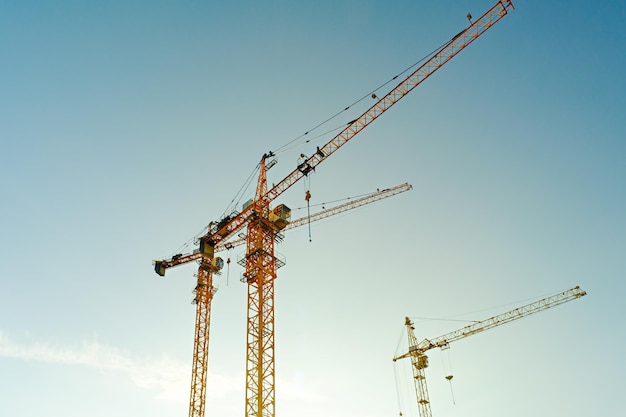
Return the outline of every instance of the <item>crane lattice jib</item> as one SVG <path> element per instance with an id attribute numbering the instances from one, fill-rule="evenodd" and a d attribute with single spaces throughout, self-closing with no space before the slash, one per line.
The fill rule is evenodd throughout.
<path id="1" fill-rule="evenodd" d="M 507 323 L 547 309 L 584 296 L 587 293 L 577 286 L 576 287 L 549 297 L 512 310 L 507 312 L 473 324 L 431 340 L 425 339 L 418 344 L 418 350 L 423 352 L 436 347 L 442 347 L 452 342 L 466 337 Z"/>
<path id="2" fill-rule="evenodd" d="M 358 118 L 351 122 L 346 128 L 310 157 L 284 179 L 273 187 L 264 197 L 270 201 L 274 199 L 312 170 L 325 159 L 340 148 L 382 114 L 390 108 L 461 51 L 506 15 L 508 10 L 513 7 L 511 1 L 504 2 L 500 1 L 482 16 L 436 52 L 430 59 L 411 74 Z"/>
<path id="3" fill-rule="evenodd" d="M 446 346 L 452 342 L 469 336 L 513 321 L 564 303 L 577 299 L 586 295 L 585 291 L 576 286 L 570 289 L 532 303 L 522 306 L 501 314 L 482 321 L 477 322 L 433 339 L 425 339 L 420 342 L 409 347 L 409 352 L 394 358 L 394 361 L 412 355 L 419 355 L 433 348 Z"/>
<path id="4" fill-rule="evenodd" d="M 283 229 L 284 231 L 298 227 L 307 223 L 316 221 L 357 208 L 407 191 L 412 190 L 412 185 L 405 183 L 393 187 L 377 191 L 336 206 L 326 209 L 310 215 L 293 220 Z M 156 261 L 163 269 L 167 269 L 203 259 L 203 254 L 198 252 L 182 255 L 175 255 L 172 259 Z M 244 244 L 247 241 L 245 237 L 238 238 L 227 241 L 223 241 L 215 245 L 215 252 L 219 252 L 228 249 Z"/>
<path id="5" fill-rule="evenodd" d="M 341 132 L 300 165 L 286 177 L 263 195 L 262 199 L 269 203 L 275 199 L 294 184 L 304 177 L 325 159 L 336 151 L 416 87 L 504 17 L 514 7 L 512 1 L 498 1 L 495 5 L 441 48 L 427 61 L 359 117 L 353 121 Z M 226 238 L 239 230 L 247 224 L 253 209 L 252 204 L 236 216 L 216 232 L 207 234 L 203 239 L 216 243 Z"/>
<path id="6" fill-rule="evenodd" d="M 319 220 L 362 206 L 372 203 L 379 200 L 399 194 L 403 192 L 408 191 L 413 187 L 409 184 L 405 183 L 391 188 L 378 191 L 348 202 L 316 213 L 309 216 L 303 217 L 292 221 L 286 226 L 284 230 L 292 229 L 307 223 Z"/>

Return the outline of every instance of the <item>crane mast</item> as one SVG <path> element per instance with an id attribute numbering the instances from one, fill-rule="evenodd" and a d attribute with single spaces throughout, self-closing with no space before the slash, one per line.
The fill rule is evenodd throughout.
<path id="1" fill-rule="evenodd" d="M 256 197 L 253 203 L 253 217 L 248 221 L 245 264 L 246 270 L 242 278 L 248 285 L 247 345 L 246 370 L 246 416 L 273 416 L 275 411 L 274 381 L 275 383 L 274 364 L 274 281 L 276 277 L 276 269 L 283 265 L 274 255 L 275 235 L 287 225 L 290 215 L 283 206 L 279 217 L 271 219 L 269 201 L 260 198 L 267 192 L 265 157 L 261 162 L 261 169 L 256 192 Z"/>
<path id="2" fill-rule="evenodd" d="M 432 417 L 426 381 L 425 370 L 428 366 L 428 358 L 424 352 L 437 347 L 441 348 L 446 347 L 452 342 L 528 316 L 559 305 L 585 296 L 586 292 L 577 286 L 568 290 L 560 292 L 551 296 L 472 324 L 433 339 L 425 339 L 419 342 L 414 333 L 414 326 L 409 318 L 405 317 L 409 347 L 407 352 L 393 358 L 393 362 L 410 356 L 419 413 L 420 417 Z"/>
<path id="3" fill-rule="evenodd" d="M 213 286 L 212 278 L 213 272 L 217 272 L 217 268 L 212 264 L 211 259 L 204 257 L 200 262 L 197 275 L 197 284 L 194 291 L 196 308 L 194 348 L 192 370 L 189 416 L 203 416 L 205 407 L 207 371 L 208 371 L 208 349 L 210 326 L 210 316 L 212 299 L 216 289 Z"/>

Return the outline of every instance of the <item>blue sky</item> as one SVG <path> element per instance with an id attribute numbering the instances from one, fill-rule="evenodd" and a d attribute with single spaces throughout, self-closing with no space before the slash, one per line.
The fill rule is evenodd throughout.
<path id="1" fill-rule="evenodd" d="M 224 212 L 264 153 L 281 147 L 394 77 L 467 26 L 467 11 L 477 17 L 493 5 L 493 1 L 321 1 L 317 2 L 0 1 L 0 135 L 2 203 L 0 207 L 0 416 L 178 416 L 187 414 L 193 341 L 193 264 L 173 269 L 163 279 L 153 273 L 151 261 L 169 256 Z M 294 208 L 294 217 L 303 216 L 305 185 L 315 205 L 407 182 L 414 186 L 410 192 L 311 225 L 312 243 L 305 227 L 289 233 L 277 250 L 288 260 L 276 283 L 276 414 L 282 416 L 348 416 L 417 415 L 406 369 L 392 366 L 406 315 L 415 318 L 417 338 L 436 337 L 463 325 L 462 320 L 480 320 L 529 301 L 579 284 L 589 296 L 457 343 L 448 352 L 433 351 L 427 377 L 434 416 L 618 415 L 626 344 L 623 303 L 626 250 L 625 72 L 626 6 L 618 1 L 518 2 L 510 14 L 319 167 L 307 182 L 296 184 L 277 201 Z M 211 327 L 207 415 L 219 417 L 244 413 L 246 288 L 239 280 L 242 269 L 234 262 L 218 281 Z M 299 153 L 310 153 L 331 138 L 324 136 L 278 155 L 279 164 L 268 173 L 268 182 L 278 182 L 295 167 Z M 356 117 L 372 103 L 366 101 L 315 131 L 320 134 Z M 453 372 L 454 405 L 445 374 Z M 222 255 L 236 260 L 241 250 Z"/>

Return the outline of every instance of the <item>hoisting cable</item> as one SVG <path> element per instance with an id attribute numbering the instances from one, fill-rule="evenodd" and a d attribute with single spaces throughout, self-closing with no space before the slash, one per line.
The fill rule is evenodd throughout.
<path id="1" fill-rule="evenodd" d="M 287 148 L 292 143 L 304 137 L 313 131 L 324 125 L 368 97 L 378 99 L 375 93 L 377 91 L 393 81 L 436 53 L 451 42 L 448 41 L 425 56 L 418 61 L 372 91 L 354 102 L 317 125 L 273 151 L 274 154 L 287 151 L 301 144 Z M 249 187 L 252 181 L 253 175 L 260 166 L 260 162 L 233 198 L 222 214 L 221 218 L 224 218 L 228 213 L 232 212 L 240 201 L 244 193 Z M 188 246 L 197 239 L 204 233 L 202 231 L 183 244 L 177 253 Z M 319 138 L 344 127 L 333 128 L 333 129 L 307 140 L 303 144 Z M 459 36 L 458 33 L 452 40 Z"/>
<path id="2" fill-rule="evenodd" d="M 398 404 L 399 416 L 403 416 L 402 409 L 403 407 L 400 393 L 399 378 L 397 374 L 397 366 L 395 362 L 393 366 L 394 373 L 394 377 L 395 381 L 397 398 Z"/>
<path id="3" fill-rule="evenodd" d="M 456 404 L 452 384 L 453 374 L 451 361 L 450 358 L 450 346 L 448 345 L 441 348 L 442 369 L 444 369 L 445 374 L 446 372 L 445 378 L 449 383 L 451 394 L 452 402 L 454 406 Z M 444 358 L 447 354 L 447 363 Z M 446 362 L 448 366 L 446 366 Z M 446 353 L 443 352 L 446 351 Z"/>
<path id="4" fill-rule="evenodd" d="M 344 129 L 345 125 L 346 124 L 343 124 L 339 126 L 318 135 L 310 138 L 305 141 L 287 148 L 287 146 L 291 143 L 295 141 L 296 140 L 292 140 L 289 144 L 284 145 L 280 148 L 280 151 L 274 151 L 276 152 L 283 153 L 291 150 L 298 147 L 302 146 L 322 137 L 323 137 L 331 133 Z"/>
<path id="5" fill-rule="evenodd" d="M 310 209 L 310 202 L 311 194 L 309 188 L 311 187 L 306 187 L 306 185 L 305 184 L 306 189 L 305 194 L 305 198 L 307 205 L 308 228 L 309 236 L 309 242 L 313 241 L 312 240 L 311 235 L 311 230 Z M 308 176 L 307 179 L 310 185 L 310 179 Z"/>
<path id="6" fill-rule="evenodd" d="M 168 257 L 168 259 L 173 257 L 173 256 L 178 254 L 183 253 L 193 244 L 195 244 L 195 241 L 201 236 L 205 233 L 206 227 L 203 227 L 202 229 L 184 243 L 173 253 Z"/>
<path id="7" fill-rule="evenodd" d="M 231 201 L 222 214 L 222 218 L 233 211 L 234 211 L 237 206 L 241 201 L 241 199 L 246 191 L 248 190 L 251 184 L 256 172 L 260 169 L 260 161 L 252 171 L 239 190 L 235 195 Z"/>
<path id="8" fill-rule="evenodd" d="M 348 110 L 355 105 L 368 98 L 378 99 L 375 93 L 381 89 L 418 65 L 435 54 L 447 45 L 454 39 L 460 35 L 456 35 L 451 40 L 444 43 L 423 57 L 419 60 L 402 71 L 378 87 L 366 94 L 349 105 L 315 126 L 304 133 L 296 137 L 272 152 L 276 153 L 283 152 L 287 150 L 286 148 L 294 142 L 304 137 L 315 130 L 329 122 Z M 312 139 L 315 139 L 328 133 L 327 132 Z M 303 143 L 311 142 L 308 140 Z M 332 130 L 339 129 L 337 128 Z"/>
<path id="9" fill-rule="evenodd" d="M 235 208 L 246 191 L 249 188 L 255 173 L 260 167 L 260 161 L 250 174 L 240 189 L 235 195 L 227 207 L 222 214 L 220 218 L 224 218 L 228 214 L 235 210 Z M 193 244 L 202 236 L 206 234 L 211 234 L 212 232 L 205 225 L 202 229 L 186 242 L 181 245 L 178 250 L 173 253 L 178 254 L 184 252 L 184 250 Z"/>
<path id="10" fill-rule="evenodd" d="M 452 384 L 451 380 L 452 382 L 453 375 L 450 374 L 444 377 L 449 381 L 450 390 L 451 392 L 452 402 L 454 406 L 456 404 L 453 389 Z"/>
<path id="11" fill-rule="evenodd" d="M 364 194 L 348 197 L 329 201 L 315 204 L 311 204 L 310 207 L 317 207 L 321 206 L 324 210 L 326 205 L 358 198 L 365 197 L 365 196 L 373 194 L 374 193 L 364 193 Z M 292 209 L 292 213 L 295 211 L 300 210 L 305 208 L 304 205 L 303 207 L 299 207 Z"/>
<path id="12" fill-rule="evenodd" d="M 398 362 L 394 361 L 393 365 L 395 384 L 396 388 L 396 392 L 398 404 L 399 416 L 403 416 L 402 410 L 404 407 L 401 390 L 400 380 L 404 381 L 409 379 L 404 377 L 402 374 L 402 380 L 398 374 L 398 366 L 400 366 Z M 403 325 L 403 329 L 400 333 L 396 347 L 396 350 L 394 356 L 398 356 L 400 349 L 401 342 L 405 335 L 405 329 Z"/>

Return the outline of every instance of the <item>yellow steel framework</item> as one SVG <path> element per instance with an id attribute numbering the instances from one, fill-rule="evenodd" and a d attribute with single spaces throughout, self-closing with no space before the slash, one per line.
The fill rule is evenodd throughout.
<path id="1" fill-rule="evenodd" d="M 263 159 L 253 207 L 253 214 L 248 222 L 244 280 L 248 283 L 247 351 L 246 372 L 246 416 L 273 416 L 275 408 L 274 384 L 275 380 L 274 365 L 274 281 L 276 277 L 277 260 L 274 254 L 274 244 L 275 234 L 281 230 L 280 226 L 270 220 L 270 213 L 269 202 L 261 198 L 267 192 L 267 185 L 265 173 L 265 159 Z"/>
<path id="2" fill-rule="evenodd" d="M 211 246 L 202 246 L 202 251 L 198 250 L 188 254 L 176 254 L 171 259 L 155 261 L 155 271 L 162 277 L 169 268 L 197 261 L 199 265 L 197 276 L 197 284 L 195 288 L 196 319 L 189 414 L 191 416 L 203 416 L 205 407 L 206 387 L 208 368 L 208 351 L 210 324 L 211 301 L 216 290 L 212 281 L 214 273 L 218 273 L 221 268 L 221 263 L 211 250 Z M 412 186 L 407 183 L 369 193 L 364 196 L 336 206 L 331 207 L 287 223 L 283 230 L 291 229 L 366 205 L 411 190 Z M 246 243 L 247 239 L 238 237 L 226 242 L 222 241 L 213 248 L 215 252 L 223 251 Z M 246 266 L 247 259 L 243 259 L 243 266 Z M 279 261 L 277 265 L 283 265 L 283 261 Z M 253 378 L 254 373 L 250 373 L 250 378 Z"/>
<path id="3" fill-rule="evenodd" d="M 215 270 L 209 259 L 203 258 L 198 269 L 197 278 L 197 284 L 195 290 L 195 296 L 196 312 L 194 350 L 192 368 L 192 374 L 189 415 L 204 415 L 205 400 L 201 400 L 206 397 L 206 386 L 209 336 L 210 326 L 210 317 L 211 303 L 215 289 L 212 282 L 212 274 Z"/>
<path id="4" fill-rule="evenodd" d="M 420 417 L 432 417 L 426 379 L 425 370 L 428 366 L 428 358 L 424 352 L 437 347 L 444 348 L 452 342 L 530 315 L 585 296 L 586 292 L 577 286 L 570 289 L 517 308 L 482 321 L 477 322 L 433 339 L 425 339 L 419 342 L 414 333 L 414 327 L 409 317 L 405 318 L 408 340 L 408 351 L 393 358 L 393 362 L 410 356 L 411 361 L 418 408 Z"/>

